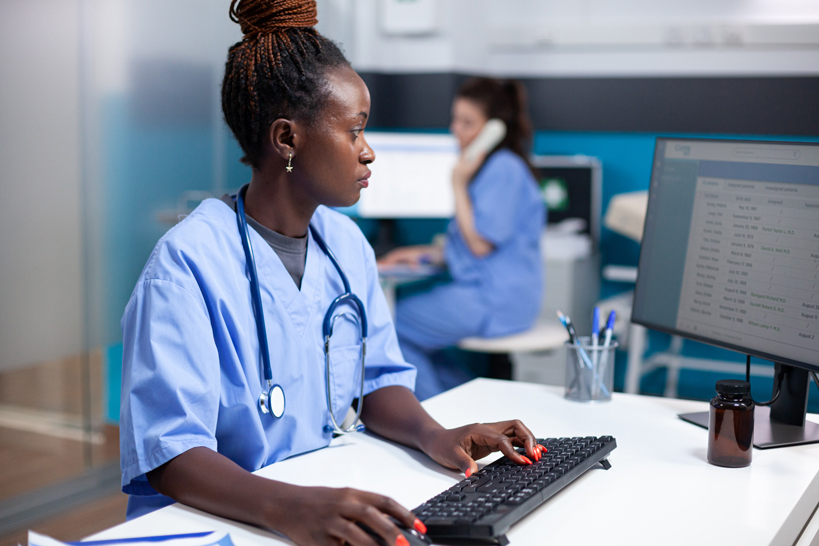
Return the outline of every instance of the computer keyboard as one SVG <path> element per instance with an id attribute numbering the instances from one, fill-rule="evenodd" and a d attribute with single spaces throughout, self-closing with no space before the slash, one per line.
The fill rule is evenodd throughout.
<path id="1" fill-rule="evenodd" d="M 426 525 L 430 539 L 476 539 L 490 539 L 500 537 L 506 533 L 511 526 L 599 462 L 606 471 L 611 466 L 605 458 L 616 448 L 616 440 L 612 436 L 539 439 L 538 443 L 544 446 L 547 450 L 540 460 L 530 465 L 518 465 L 504 456 L 416 508 L 413 512 Z M 524 454 L 523 448 L 517 448 L 518 453 Z"/>

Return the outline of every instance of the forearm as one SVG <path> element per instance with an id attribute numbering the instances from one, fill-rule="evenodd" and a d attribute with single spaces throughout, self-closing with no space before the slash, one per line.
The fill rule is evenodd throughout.
<path id="1" fill-rule="evenodd" d="M 279 528 L 282 516 L 287 514 L 288 498 L 296 493 L 296 486 L 255 476 L 224 456 L 205 447 L 195 447 L 181 454 L 164 465 L 148 473 L 148 481 L 158 492 L 184 504 L 224 517 L 274 529 Z"/>
<path id="2" fill-rule="evenodd" d="M 385 438 L 422 451 L 427 452 L 427 446 L 430 434 L 444 429 L 425 410 L 410 389 L 399 386 L 391 386 L 376 390 L 365 397 L 361 418 L 368 429 Z"/>
<path id="3" fill-rule="evenodd" d="M 463 237 L 468 247 L 473 254 L 478 257 L 486 256 L 494 250 L 494 246 L 489 242 L 479 235 L 475 227 L 473 206 L 466 186 L 457 185 L 454 190 L 455 200 L 455 211 L 456 221 Z"/>

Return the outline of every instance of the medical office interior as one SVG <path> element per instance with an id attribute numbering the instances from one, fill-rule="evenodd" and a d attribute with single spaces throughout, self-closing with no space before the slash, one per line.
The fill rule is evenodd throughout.
<path id="1" fill-rule="evenodd" d="M 453 95 L 470 74 L 523 80 L 535 132 L 532 153 L 541 169 L 541 190 L 550 212 L 541 243 L 546 282 L 539 323 L 558 325 L 555 309 L 570 314 L 580 334 L 589 334 L 593 306 L 617 310 L 614 390 L 703 401 L 712 398 L 716 379 L 744 378 L 744 355 L 628 324 L 656 137 L 694 137 L 819 142 L 819 4 L 809 0 L 508 0 L 318 0 L 319 31 L 338 42 L 369 87 L 373 105 L 366 134 L 376 141 L 437 147 L 444 153 L 403 169 L 394 148 L 384 147 L 384 168 L 375 160 L 370 187 L 358 206 L 345 210 L 359 225 L 379 254 L 396 246 L 428 243 L 445 230 L 452 205 L 446 163 L 454 144 L 447 132 Z M 241 38 L 239 27 L 228 19 L 228 0 L 0 0 L 0 375 L 0 544 L 25 543 L 25 529 L 34 528 L 63 540 L 76 540 L 125 520 L 125 495 L 119 492 L 118 424 L 122 349 L 120 319 L 139 273 L 157 240 L 204 199 L 234 192 L 251 176 L 221 115 L 220 86 L 227 48 Z M 453 349 L 446 354 L 477 374 L 563 386 L 565 354 L 555 346 L 487 348 L 477 340 L 471 350 Z M 752 393 L 760 399 L 770 397 L 773 363 L 754 359 Z M 808 412 L 819 413 L 819 390 L 811 386 Z M 395 298 L 422 286 L 385 286 Z"/>

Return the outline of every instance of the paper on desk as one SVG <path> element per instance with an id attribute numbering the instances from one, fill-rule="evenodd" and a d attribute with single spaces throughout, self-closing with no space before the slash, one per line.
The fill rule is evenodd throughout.
<path id="1" fill-rule="evenodd" d="M 44 535 L 29 530 L 28 537 L 28 546 L 112 546 L 124 544 L 138 546 L 158 545 L 163 546 L 234 546 L 228 532 L 218 531 L 182 534 L 124 538 L 116 539 L 78 542 L 62 542 Z"/>

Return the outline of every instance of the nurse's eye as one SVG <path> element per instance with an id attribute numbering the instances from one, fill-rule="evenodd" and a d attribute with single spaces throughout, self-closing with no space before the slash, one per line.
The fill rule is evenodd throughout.
<path id="1" fill-rule="evenodd" d="M 357 129 L 353 129 L 351 132 L 353 135 L 353 140 L 357 139 L 360 134 L 363 130 L 363 128 L 355 128 Z"/>

